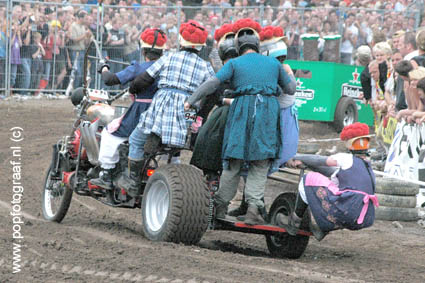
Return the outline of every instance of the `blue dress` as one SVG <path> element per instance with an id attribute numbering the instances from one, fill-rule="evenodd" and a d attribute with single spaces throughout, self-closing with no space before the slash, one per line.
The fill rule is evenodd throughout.
<path id="1" fill-rule="evenodd" d="M 283 69 L 279 61 L 274 58 L 264 56 L 257 53 L 249 53 L 239 57 L 229 60 L 220 70 L 216 75 L 222 83 L 228 79 L 231 83 L 231 87 L 235 92 L 237 96 L 230 107 L 224 135 L 222 154 L 222 160 L 239 159 L 246 161 L 273 159 L 279 158 L 279 152 L 281 143 L 280 134 L 280 106 L 276 97 L 278 90 L 278 84 L 288 84 L 292 80 Z"/>
<path id="2" fill-rule="evenodd" d="M 112 135 L 119 137 L 129 137 L 132 132 L 138 124 L 141 113 L 143 113 L 150 106 L 151 102 L 138 102 L 137 100 L 141 99 L 145 100 L 152 100 L 154 95 L 157 90 L 157 82 L 156 82 L 150 86 L 140 93 L 137 93 L 134 103 L 129 107 L 122 120 L 120 126 Z M 132 64 L 116 74 L 119 80 L 121 85 L 123 85 L 130 81 L 134 80 L 136 77 L 146 71 L 154 62 L 154 61 L 139 63 L 133 60 Z"/>
<path id="3" fill-rule="evenodd" d="M 373 224 L 375 217 L 375 208 L 370 200 L 362 223 L 358 223 L 359 218 L 364 207 L 365 194 L 373 196 L 375 192 L 375 176 L 373 171 L 369 162 L 363 160 L 353 155 L 353 166 L 345 170 L 340 169 L 336 176 L 339 182 L 339 187 L 342 192 L 340 195 L 333 194 L 326 186 L 306 186 L 306 175 L 303 180 L 306 195 L 311 212 L 322 231 L 326 232 L 344 228 L 352 230 L 356 230 L 368 227 Z"/>

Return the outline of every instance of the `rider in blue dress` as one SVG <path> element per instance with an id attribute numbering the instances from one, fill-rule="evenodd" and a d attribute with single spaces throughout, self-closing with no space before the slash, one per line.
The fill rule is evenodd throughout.
<path id="1" fill-rule="evenodd" d="M 99 161 L 102 169 L 98 178 L 90 180 L 91 184 L 107 189 L 113 189 L 112 181 L 114 169 L 116 164 L 119 160 L 118 146 L 125 141 L 126 141 L 137 125 L 141 114 L 148 108 L 157 89 L 157 84 L 155 83 L 148 87 L 134 94 L 134 102 L 123 116 L 110 123 L 102 132 L 102 136 L 99 154 Z M 161 57 L 166 41 L 166 36 L 160 29 L 146 29 L 141 36 L 141 41 L 142 53 L 146 62 L 140 63 L 133 61 L 130 66 L 115 74 L 109 71 L 109 65 L 105 62 L 99 66 L 99 70 L 106 85 L 124 85 L 128 82 L 133 80 L 140 74 L 146 71 L 155 61 Z"/>
<path id="2" fill-rule="evenodd" d="M 374 206 L 378 206 L 378 200 L 375 194 L 375 176 L 370 163 L 366 158 L 369 145 L 369 127 L 365 124 L 359 122 L 346 126 L 341 133 L 341 140 L 345 141 L 347 147 L 351 153 L 339 153 L 322 159 L 323 165 L 339 167 L 329 178 L 319 173 L 310 172 L 304 176 L 299 185 L 299 192 L 297 196 L 294 210 L 288 217 L 281 213 L 277 214 L 277 222 L 286 228 L 289 234 L 295 235 L 300 227 L 301 221 L 308 205 L 314 221 L 311 222 L 310 228 L 317 240 L 321 240 L 330 231 L 345 228 L 351 230 L 357 230 L 371 226 L 375 218 L 375 211 Z"/>
<path id="3" fill-rule="evenodd" d="M 212 93 L 225 81 L 230 81 L 231 87 L 235 93 L 235 98 L 230 107 L 225 129 L 222 152 L 222 157 L 225 163 L 220 182 L 220 187 L 215 197 L 217 218 L 224 218 L 226 214 L 229 203 L 235 196 L 240 177 L 242 165 L 247 162 L 249 167 L 245 193 L 248 209 L 244 222 L 249 225 L 265 223 L 260 213 L 264 206 L 263 199 L 267 174 L 272 160 L 279 158 L 280 142 L 280 107 L 276 97 L 278 90 L 278 85 L 287 93 L 291 95 L 295 94 L 295 82 L 283 69 L 280 63 L 276 59 L 259 54 L 259 38 L 258 34 L 261 30 L 260 25 L 250 19 L 242 19 L 234 23 L 234 29 L 236 33 L 236 46 L 240 57 L 229 60 L 215 76 L 199 87 L 197 91 L 205 95 Z M 189 108 L 191 103 L 186 103 L 184 107 Z"/>

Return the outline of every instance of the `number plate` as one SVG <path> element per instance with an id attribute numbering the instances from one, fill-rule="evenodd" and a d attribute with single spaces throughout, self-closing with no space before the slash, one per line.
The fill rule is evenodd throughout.
<path id="1" fill-rule="evenodd" d="M 197 118 L 196 111 L 194 110 L 187 110 L 189 111 L 185 111 L 185 120 L 188 122 L 195 122 L 196 118 Z"/>

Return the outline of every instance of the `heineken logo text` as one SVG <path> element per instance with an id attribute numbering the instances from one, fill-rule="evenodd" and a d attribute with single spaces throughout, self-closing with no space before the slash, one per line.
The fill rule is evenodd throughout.
<path id="1" fill-rule="evenodd" d="M 303 90 L 297 89 L 295 94 L 296 98 L 298 98 L 310 100 L 314 99 L 314 90 L 310 89 L 307 89 Z"/>
<path id="2" fill-rule="evenodd" d="M 342 90 L 341 95 L 344 96 L 350 97 L 352 98 L 359 99 L 360 95 L 360 94 L 362 91 L 362 87 L 358 86 L 352 86 L 345 83 L 345 84 L 342 85 Z"/>

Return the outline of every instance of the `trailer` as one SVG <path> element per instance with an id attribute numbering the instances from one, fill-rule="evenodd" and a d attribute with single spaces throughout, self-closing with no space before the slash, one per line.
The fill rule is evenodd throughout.
<path id="1" fill-rule="evenodd" d="M 362 90 L 360 79 L 360 75 L 364 68 L 363 66 L 347 65 L 333 62 L 313 61 L 299 61 L 287 60 L 285 63 L 289 64 L 293 70 L 296 78 L 297 87 L 296 96 L 296 103 L 300 120 L 317 121 L 332 123 L 335 128 L 338 132 L 345 126 L 357 122 L 361 122 L 372 126 L 374 122 L 374 115 L 370 106 L 363 103 L 361 98 Z"/>

